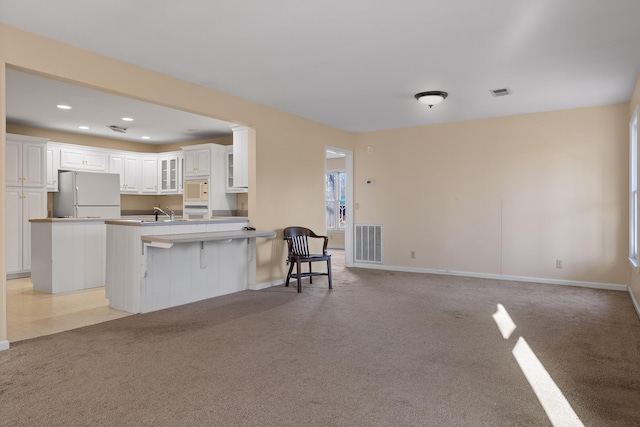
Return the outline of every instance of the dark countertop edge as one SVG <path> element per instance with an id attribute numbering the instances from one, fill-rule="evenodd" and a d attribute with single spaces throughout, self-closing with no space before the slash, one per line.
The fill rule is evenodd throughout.
<path id="1" fill-rule="evenodd" d="M 29 219 L 29 222 L 46 223 L 61 222 L 59 223 L 70 222 L 105 222 L 106 218 L 37 218 L 35 219 Z"/>
<path id="2" fill-rule="evenodd" d="M 244 223 L 250 221 L 245 217 L 226 217 L 222 218 L 201 219 L 183 220 L 179 219 L 174 221 L 159 221 L 147 220 L 143 221 L 134 219 L 108 219 L 104 221 L 107 225 L 130 226 L 142 227 L 157 226 L 178 226 L 198 224 L 211 224 L 234 223 Z"/>

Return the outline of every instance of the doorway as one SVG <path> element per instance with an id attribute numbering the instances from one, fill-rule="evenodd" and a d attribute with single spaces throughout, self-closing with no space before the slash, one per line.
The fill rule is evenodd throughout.
<path id="1" fill-rule="evenodd" d="M 353 266 L 352 242 L 353 224 L 353 151 L 330 146 L 325 146 L 325 232 L 329 237 L 329 248 L 344 249 L 346 266 Z"/>

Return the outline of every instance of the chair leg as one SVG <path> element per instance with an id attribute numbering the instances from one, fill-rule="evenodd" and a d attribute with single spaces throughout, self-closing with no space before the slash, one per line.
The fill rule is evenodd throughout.
<path id="1" fill-rule="evenodd" d="M 312 284 L 312 279 L 313 275 L 311 274 L 312 272 L 312 264 L 313 263 L 309 262 L 309 271 L 310 275 L 309 273 L 310 284 Z"/>
<path id="2" fill-rule="evenodd" d="M 297 292 L 300 293 L 301 293 L 301 264 L 298 260 L 296 263 L 297 269 Z"/>
<path id="3" fill-rule="evenodd" d="M 327 261 L 328 279 L 329 289 L 332 289 L 332 278 L 331 263 L 331 259 L 329 258 L 328 257 Z"/>
<path id="4" fill-rule="evenodd" d="M 288 287 L 289 285 L 290 280 L 292 271 L 294 266 L 294 262 L 292 261 L 290 261 L 290 265 L 286 279 L 285 286 Z"/>

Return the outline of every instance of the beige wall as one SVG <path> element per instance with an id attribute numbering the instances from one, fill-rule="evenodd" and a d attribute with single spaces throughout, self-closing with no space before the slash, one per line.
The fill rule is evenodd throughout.
<path id="1" fill-rule="evenodd" d="M 636 302 L 640 304 L 640 269 L 636 269 L 631 266 L 629 267 L 630 273 L 630 288 L 635 298 Z M 639 75 L 634 88 L 629 105 L 628 116 L 628 123 L 629 123 L 636 109 L 640 109 L 640 75 Z"/>
<path id="2" fill-rule="evenodd" d="M 355 223 L 384 224 L 384 264 L 394 266 L 626 285 L 628 280 L 627 237 L 628 104 L 615 105 L 357 134 L 354 158 Z M 556 259 L 563 260 L 563 269 L 556 269 Z M 365 152 L 368 145 L 374 149 L 372 153 Z M 368 179 L 374 179 L 374 185 L 365 184 Z M 410 258 L 410 251 L 416 251 L 415 259 Z"/>
<path id="3" fill-rule="evenodd" d="M 250 194 L 242 199 L 248 206 L 251 225 L 261 229 L 276 230 L 280 233 L 276 239 L 259 239 L 257 258 L 257 283 L 281 280 L 284 274 L 284 256 L 281 229 L 293 223 L 307 225 L 311 228 L 322 229 L 324 222 L 323 194 L 324 158 L 324 144 L 352 150 L 353 135 L 304 119 L 112 59 L 0 24 L 0 116 L 5 118 L 5 65 L 96 89 L 251 127 L 249 135 Z M 6 339 L 6 265 L 4 215 L 0 220 L 0 342 Z M 5 163 L 5 120 L 0 120 L 0 162 Z M 0 173 L 0 207 L 4 213 L 5 176 Z"/>

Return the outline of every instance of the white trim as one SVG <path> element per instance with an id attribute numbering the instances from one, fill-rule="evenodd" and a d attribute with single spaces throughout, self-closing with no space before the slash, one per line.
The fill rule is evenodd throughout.
<path id="1" fill-rule="evenodd" d="M 8 350 L 10 347 L 9 341 L 5 341 L 7 340 L 3 341 L 0 341 L 0 351 Z"/>
<path id="2" fill-rule="evenodd" d="M 550 284 L 581 287 L 597 289 L 613 290 L 618 291 L 628 291 L 628 285 L 617 284 L 564 280 L 502 275 L 498 274 L 479 273 L 419 268 L 404 267 L 381 265 L 376 265 L 361 263 L 356 263 L 353 267 L 394 271 L 447 275 L 469 277 L 489 279 L 515 281 L 535 283 Z"/>
<path id="3" fill-rule="evenodd" d="M 631 287 L 628 287 L 628 291 L 631 297 L 631 299 L 637 314 L 640 318 L 640 305 L 636 299 Z"/>
<path id="4" fill-rule="evenodd" d="M 282 280 L 277 280 L 269 282 L 260 283 L 260 284 L 251 285 L 247 288 L 250 290 L 259 290 L 266 289 L 271 287 L 283 285 L 285 281 L 284 279 L 280 279 Z"/>

